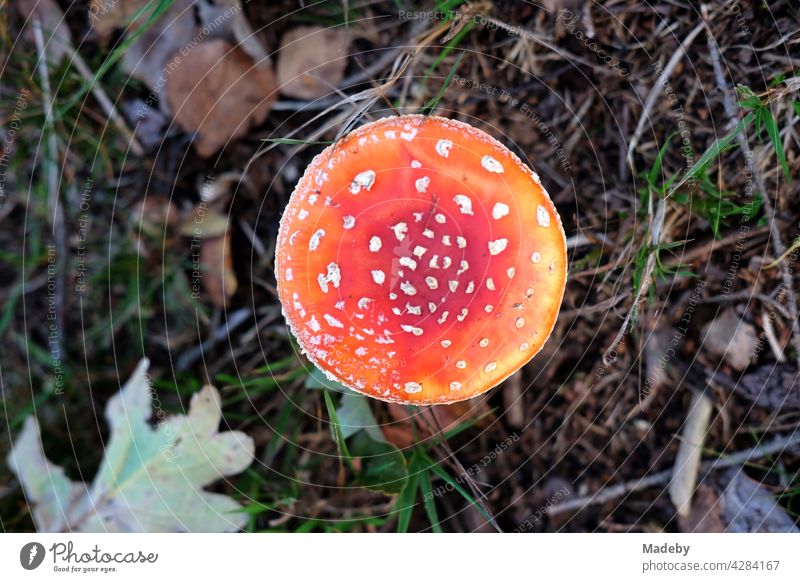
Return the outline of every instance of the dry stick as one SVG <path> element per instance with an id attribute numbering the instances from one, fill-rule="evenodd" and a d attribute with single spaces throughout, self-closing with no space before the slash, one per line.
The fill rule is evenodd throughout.
<path id="1" fill-rule="evenodd" d="M 633 300 L 631 307 L 626 316 L 620 329 L 611 344 L 604 353 L 602 358 L 604 365 L 609 366 L 615 359 L 612 354 L 628 332 L 633 321 L 638 313 L 640 305 L 650 288 L 656 263 L 657 248 L 660 243 L 666 210 L 666 201 L 662 197 L 659 201 L 658 207 L 654 212 L 652 208 L 653 196 L 648 197 L 648 211 L 650 226 L 651 240 L 650 244 L 652 249 L 648 255 L 645 267 L 640 278 L 639 288 Z"/>
<path id="2" fill-rule="evenodd" d="M 102 88 L 99 83 L 92 83 L 91 91 L 106 114 L 113 123 L 129 142 L 131 151 L 141 157 L 144 153 L 144 149 L 120 115 L 111 100 Z M 69 47 L 72 52 L 72 62 L 77 70 L 86 82 L 91 82 L 95 79 L 91 71 L 82 58 L 72 47 Z"/>
<path id="3" fill-rule="evenodd" d="M 708 433 L 709 424 L 713 410 L 713 402 L 704 392 L 698 391 L 693 393 L 685 421 L 682 430 L 682 436 L 673 467 L 673 472 L 668 489 L 671 500 L 677 511 L 678 515 L 685 517 L 689 514 L 694 493 L 696 489 L 699 472 L 703 446 Z"/>
<path id="4" fill-rule="evenodd" d="M 597 73 L 606 75 L 610 74 L 610 67 L 603 65 L 599 65 L 569 52 L 558 46 L 550 42 L 546 39 L 522 27 L 514 26 L 496 18 L 489 16 L 481 15 L 487 22 L 505 31 L 511 36 L 518 36 L 538 44 L 567 60 L 577 62 L 592 69 Z"/>
<path id="5" fill-rule="evenodd" d="M 181 354 L 178 358 L 176 364 L 177 371 L 185 371 L 207 352 L 215 346 L 220 341 L 228 337 L 231 332 L 232 332 L 243 323 L 249 320 L 253 312 L 248 308 L 242 308 L 229 314 L 225 313 L 225 321 L 212 333 L 210 337 L 190 350 Z"/>
<path id="6" fill-rule="evenodd" d="M 704 23 L 700 23 L 690 32 L 670 59 L 662 71 L 647 98 L 641 115 L 633 135 L 630 140 L 627 152 L 627 162 L 629 167 L 633 170 L 633 153 L 644 131 L 646 122 L 653 107 L 663 88 L 667 86 L 667 81 L 682 58 L 697 36 L 704 28 Z"/>
<path id="7" fill-rule="evenodd" d="M 85 82 L 91 83 L 90 90 L 108 117 L 129 142 L 131 151 L 140 156 L 144 154 L 143 148 L 117 111 L 114 105 L 103 89 L 99 82 L 95 83 L 95 76 L 70 41 L 63 44 L 59 44 L 59 48 L 63 50 L 69 57 L 69 63 L 74 66 Z"/>
<path id="8" fill-rule="evenodd" d="M 564 513 L 581 509 L 590 505 L 601 504 L 623 496 L 628 493 L 663 485 L 670 481 L 674 470 L 670 468 L 644 477 L 617 485 L 602 488 L 593 494 L 564 502 L 550 509 L 550 514 Z M 700 467 L 704 475 L 719 469 L 743 464 L 749 461 L 758 459 L 779 453 L 792 446 L 800 445 L 800 431 L 796 430 L 789 435 L 778 437 L 768 444 L 751 448 L 746 450 L 731 454 L 725 457 L 703 463 Z"/>
<path id="9" fill-rule="evenodd" d="M 768 220 L 769 231 L 775 255 L 781 257 L 785 251 L 779 230 L 775 221 L 775 211 L 771 200 L 767 192 L 766 184 L 755 160 L 755 156 L 748 143 L 744 130 L 736 135 L 736 139 L 745 157 L 745 163 L 751 165 L 752 174 L 759 190 L 765 215 Z M 707 43 L 712 61 L 717 87 L 722 93 L 724 107 L 731 129 L 737 126 L 738 119 L 737 110 L 721 66 L 719 50 L 708 28 Z M 792 279 L 792 271 L 787 263 L 783 261 L 781 265 L 783 284 L 787 298 L 787 307 L 791 316 L 789 323 L 792 341 L 796 354 L 796 365 L 800 370 L 800 334 L 798 330 L 798 309 Z"/>
<path id="10" fill-rule="evenodd" d="M 54 286 L 55 320 L 55 330 L 54 345 L 48 346 L 54 368 L 57 363 L 54 354 L 61 358 L 63 339 L 64 318 L 63 313 L 64 295 L 65 253 L 67 252 L 63 209 L 59 194 L 59 178 L 57 162 L 58 152 L 53 116 L 54 107 L 49 80 L 49 74 L 41 21 L 37 16 L 34 22 L 33 30 L 38 56 L 37 68 L 42 88 L 43 111 L 45 119 L 46 135 L 46 154 L 45 158 L 47 197 L 48 209 L 52 218 L 53 240 L 56 248 Z"/>

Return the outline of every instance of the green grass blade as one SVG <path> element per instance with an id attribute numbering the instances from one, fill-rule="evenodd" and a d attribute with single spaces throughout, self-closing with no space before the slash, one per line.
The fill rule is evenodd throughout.
<path id="1" fill-rule="evenodd" d="M 777 124 L 770 110 L 765 106 L 761 111 L 761 117 L 768 136 L 775 150 L 777 158 L 782 170 L 787 183 L 791 183 L 791 178 L 789 173 L 789 169 L 779 131 Z"/>
<path id="2" fill-rule="evenodd" d="M 455 73 L 464 55 L 463 51 L 457 58 L 449 73 L 441 87 L 435 96 L 424 105 L 418 112 L 419 114 L 430 115 L 437 107 L 445 92 L 450 84 Z"/>
<path id="3" fill-rule="evenodd" d="M 134 22 L 149 11 L 150 12 L 145 21 L 132 32 L 126 36 L 124 40 L 112 50 L 111 54 L 105 59 L 92 79 L 86 81 L 81 88 L 64 104 L 58 109 L 58 116 L 62 117 L 88 93 L 100 80 L 124 55 L 133 42 L 150 28 L 156 20 L 172 6 L 175 0 L 160 0 L 146 5 L 140 9 L 130 18 L 129 22 Z"/>
<path id="4" fill-rule="evenodd" d="M 420 491 L 422 495 L 424 508 L 427 516 L 431 524 L 432 531 L 435 533 L 442 533 L 442 529 L 440 523 L 433 493 L 432 481 L 428 470 L 423 470 L 420 474 Z M 417 468 L 413 463 L 411 468 Z"/>
<path id="5" fill-rule="evenodd" d="M 754 112 L 750 112 L 745 117 L 741 119 L 729 134 L 719 139 L 707 150 L 687 173 L 671 187 L 666 197 L 670 196 L 688 181 L 695 177 L 702 172 L 710 162 L 718 157 L 720 153 L 732 145 L 737 136 L 753 122 L 756 116 Z"/>
<path id="6" fill-rule="evenodd" d="M 452 477 L 437 463 L 425 454 L 423 457 L 428 465 L 429 469 L 453 487 L 463 498 L 477 509 L 482 514 L 484 518 L 491 522 L 492 518 L 488 515 L 480 504 Z"/>
<path id="7" fill-rule="evenodd" d="M 337 445 L 340 457 L 344 460 L 352 470 L 352 458 L 349 451 L 337 416 L 336 409 L 329 391 L 327 388 L 323 388 L 323 393 L 326 406 L 329 416 L 331 424 L 331 433 L 334 440 Z"/>
<path id="8" fill-rule="evenodd" d="M 398 514 L 397 533 L 406 533 L 409 528 L 411 518 L 414 510 L 417 490 L 418 486 L 419 475 L 415 473 L 410 475 L 403 491 L 399 494 L 395 503 L 395 508 L 400 508 L 397 512 Z"/>

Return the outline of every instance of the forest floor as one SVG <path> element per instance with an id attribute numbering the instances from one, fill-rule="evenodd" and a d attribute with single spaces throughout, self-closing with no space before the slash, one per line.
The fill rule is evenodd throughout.
<path id="1" fill-rule="evenodd" d="M 59 27 L 61 45 L 38 46 L 27 20 L 32 1 L 14 2 L 2 15 L 1 135 L 5 145 L 0 196 L 0 385 L 3 397 L 0 457 L 5 457 L 27 414 L 36 411 L 47 455 L 74 479 L 90 480 L 103 456 L 105 404 L 144 356 L 164 410 L 178 413 L 206 382 L 221 390 L 225 424 L 254 438 L 257 458 L 248 470 L 213 486 L 247 506 L 249 531 L 670 531 L 769 530 L 800 520 L 800 339 L 795 239 L 800 235 L 800 36 L 800 12 L 794 2 L 581 2 L 447 1 L 409 6 L 389 1 L 321 2 L 301 8 L 290 2 L 248 2 L 239 13 L 255 33 L 246 42 L 202 11 L 239 4 L 197 2 L 188 25 L 170 19 L 184 2 L 156 1 L 156 20 L 124 27 L 137 2 L 58 2 L 66 17 Z M 293 345 L 278 304 L 273 259 L 279 218 L 303 169 L 345 126 L 420 109 L 472 123 L 499 139 L 538 171 L 562 218 L 569 246 L 569 275 L 561 315 L 545 350 L 504 384 L 481 397 L 448 407 L 413 409 L 369 400 L 368 411 L 399 451 L 400 490 L 365 485 L 363 466 L 343 462 L 331 431 L 327 397 L 342 410 L 344 396 L 328 389 Z M 206 87 L 231 82 L 222 76 L 202 84 L 176 60 L 175 77 L 163 84 L 165 55 L 180 54 L 201 72 L 218 36 L 242 44 L 245 59 L 262 50 L 277 70 L 252 81 L 266 90 L 235 132 L 191 132 L 192 111 L 173 118 L 165 104 L 181 98 L 202 111 Z M 299 26 L 328 28 L 347 40 L 341 68 L 318 80 L 313 98 L 281 88 L 281 77 L 333 58 L 335 40 L 319 32 L 313 51 L 281 48 Z M 4 531 L 32 531 L 32 515 L 18 482 L 0 467 L 0 522 Z M 204 49 L 181 52 L 179 27 L 196 27 Z M 697 477 L 673 469 L 699 438 Z M 678 512 L 681 485 L 691 491 L 692 510 Z M 152 51 L 145 54 L 131 32 L 138 26 Z M 128 7 L 115 23 L 99 16 Z M 205 221 L 202 237 L 191 230 L 198 215 Z"/>

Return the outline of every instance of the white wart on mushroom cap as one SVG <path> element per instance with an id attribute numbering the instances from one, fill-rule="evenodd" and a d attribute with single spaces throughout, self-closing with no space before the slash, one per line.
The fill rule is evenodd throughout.
<path id="1" fill-rule="evenodd" d="M 535 173 L 499 142 L 472 126 L 444 118 L 412 115 L 388 118 L 361 127 L 318 155 L 300 180 L 281 221 L 276 260 L 279 294 L 287 321 L 309 359 L 331 377 L 357 391 L 384 400 L 414 404 L 450 403 L 479 395 L 499 383 L 538 353 L 553 329 L 566 282 L 566 244 L 560 219 Z"/>

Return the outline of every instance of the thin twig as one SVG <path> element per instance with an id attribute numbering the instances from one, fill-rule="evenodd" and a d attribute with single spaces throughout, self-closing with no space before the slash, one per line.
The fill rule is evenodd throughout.
<path id="1" fill-rule="evenodd" d="M 657 258 L 658 249 L 662 236 L 663 225 L 666 211 L 666 199 L 660 198 L 656 211 L 652 210 L 653 195 L 649 196 L 650 242 L 651 249 L 641 276 L 639 286 L 630 309 L 627 314 L 620 329 L 612 342 L 603 355 L 603 361 L 606 366 L 610 365 L 614 360 L 612 354 L 628 333 L 633 322 L 638 314 L 639 308 L 651 286 Z"/>
<path id="2" fill-rule="evenodd" d="M 578 62 L 590 68 L 601 75 L 612 75 L 614 74 L 609 67 L 599 65 L 567 51 L 562 47 L 552 43 L 548 40 L 526 29 L 519 26 L 513 26 L 499 19 L 489 16 L 481 15 L 487 22 L 503 30 L 512 36 L 517 36 L 524 39 L 538 44 L 563 58 L 568 62 Z"/>
<path id="3" fill-rule="evenodd" d="M 42 88 L 42 103 L 45 119 L 46 153 L 44 163 L 46 171 L 47 204 L 52 223 L 52 233 L 55 250 L 53 302 L 55 306 L 55 334 L 51 336 L 49 351 L 52 356 L 62 357 L 64 321 L 64 290 L 65 258 L 67 252 L 63 208 L 59 194 L 59 178 L 57 161 L 58 149 L 53 117 L 54 107 L 51 90 L 41 20 L 36 16 L 33 27 L 34 39 L 38 56 L 37 70 Z"/>
<path id="4" fill-rule="evenodd" d="M 230 314 L 226 314 L 224 323 L 215 330 L 208 339 L 204 341 L 190 350 L 181 354 L 177 360 L 176 367 L 177 371 L 184 371 L 188 369 L 201 357 L 212 348 L 220 341 L 228 337 L 231 332 L 249 319 L 254 314 L 250 308 L 242 308 Z"/>
<path id="5" fill-rule="evenodd" d="M 678 64 L 685 55 L 687 51 L 697 36 L 704 29 L 704 23 L 700 23 L 690 32 L 672 56 L 658 77 L 647 98 L 635 130 L 629 142 L 626 159 L 629 166 L 633 172 L 633 153 L 638 144 L 651 111 L 664 88 L 668 86 L 668 81 Z"/>
<path id="6" fill-rule="evenodd" d="M 623 496 L 629 493 L 663 485 L 670 481 L 673 473 L 673 468 L 650 474 L 641 478 L 620 484 L 602 488 L 593 494 L 570 500 L 554 506 L 550 509 L 549 514 L 556 514 L 575 511 L 591 505 L 601 504 Z M 800 431 L 796 430 L 789 435 L 776 438 L 770 443 L 728 455 L 723 458 L 707 461 L 701 465 L 702 472 L 706 475 L 718 469 L 744 464 L 750 461 L 777 454 L 791 447 L 800 445 Z"/>
<path id="7" fill-rule="evenodd" d="M 125 137 L 129 142 L 131 151 L 141 157 L 144 153 L 144 149 L 115 107 L 113 103 L 99 83 L 93 83 L 90 90 L 108 117 L 116 127 Z M 73 63 L 76 69 L 86 82 L 92 82 L 95 76 L 91 71 L 82 58 L 72 47 L 68 47 L 71 52 L 71 63 Z"/>

